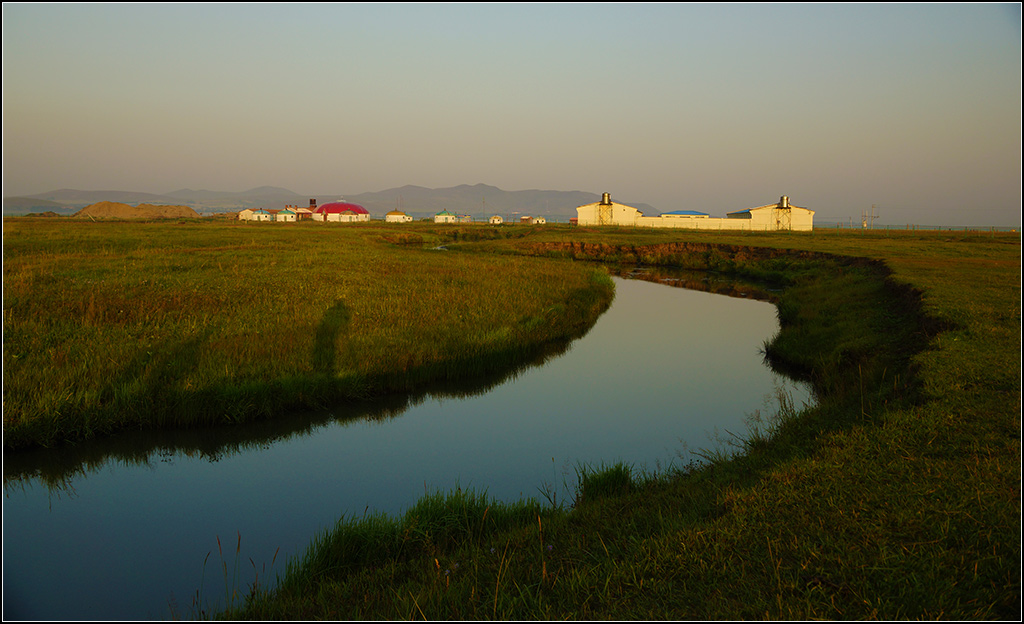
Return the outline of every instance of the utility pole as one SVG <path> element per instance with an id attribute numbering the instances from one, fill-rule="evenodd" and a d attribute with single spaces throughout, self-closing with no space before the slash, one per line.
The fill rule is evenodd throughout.
<path id="1" fill-rule="evenodd" d="M 873 229 L 873 224 L 874 220 L 879 216 L 876 212 L 876 207 L 873 203 L 870 214 L 862 212 L 862 228 L 869 229 Z"/>

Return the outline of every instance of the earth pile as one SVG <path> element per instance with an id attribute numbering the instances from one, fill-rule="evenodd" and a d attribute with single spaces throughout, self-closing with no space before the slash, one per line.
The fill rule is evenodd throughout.
<path id="1" fill-rule="evenodd" d="M 181 205 L 162 205 L 140 204 L 134 207 L 127 204 L 116 202 L 103 201 L 87 206 L 73 215 L 77 217 L 136 219 L 183 218 L 198 218 L 199 214 L 189 207 Z"/>

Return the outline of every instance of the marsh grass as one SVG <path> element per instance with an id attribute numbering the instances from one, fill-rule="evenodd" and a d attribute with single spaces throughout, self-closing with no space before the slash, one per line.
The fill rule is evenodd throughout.
<path id="1" fill-rule="evenodd" d="M 64 228 L 5 220 L 4 277 L 5 436 L 30 420 L 53 441 L 69 434 L 68 425 L 98 433 L 111 428 L 94 406 L 120 401 L 138 411 L 169 403 L 168 414 L 201 407 L 208 397 L 231 391 L 243 414 L 274 412 L 282 394 L 317 401 L 325 387 L 368 392 L 426 369 L 433 378 L 465 371 L 447 360 L 470 361 L 524 335 L 543 340 L 546 319 L 585 318 L 600 305 L 600 261 L 688 267 L 770 280 L 776 287 L 781 330 L 763 349 L 770 362 L 814 383 L 816 405 L 799 409 L 781 402 L 778 414 L 752 414 L 749 433 L 734 437 L 741 451 L 645 476 L 623 466 L 587 470 L 592 496 L 576 495 L 574 506 L 503 503 L 460 490 L 430 495 L 399 519 L 376 515 L 344 519 L 290 563 L 278 586 L 248 595 L 244 605 L 213 616 L 244 619 L 613 619 L 617 620 L 876 619 L 1018 620 L 1020 616 L 1020 236 L 995 233 L 825 231 L 757 234 L 556 227 L 497 230 L 423 226 L 399 231 L 423 237 L 422 246 L 389 243 L 378 226 L 342 229 L 108 223 Z M 308 322 L 299 332 L 252 328 L 269 308 Z M 322 278 L 309 282 L 283 279 L 274 271 L 297 266 Z M 196 369 L 190 363 L 216 352 L 231 354 Z M 315 361 L 334 370 L 294 376 Z M 400 316 L 427 314 L 421 324 L 404 325 Z M 326 314 L 329 328 L 315 331 Z"/>
<path id="2" fill-rule="evenodd" d="M 594 467 L 585 465 L 577 467 L 577 475 L 579 484 L 576 502 L 577 505 L 590 500 L 605 497 L 628 495 L 633 489 L 633 466 L 621 462 L 617 462 L 607 466 Z"/>
<path id="3" fill-rule="evenodd" d="M 54 221 L 5 219 L 4 266 L 4 447 L 60 444 L 126 429 L 188 427 L 263 419 L 288 411 L 320 409 L 341 401 L 413 389 L 421 383 L 482 375 L 518 363 L 547 344 L 580 336 L 609 304 L 613 291 L 610 279 L 583 267 L 528 258 L 496 257 L 488 260 L 456 253 L 431 251 L 411 242 L 452 240 L 453 233 L 413 225 L 334 228 L 305 224 L 282 228 L 262 228 L 227 222 L 149 223 Z"/>
<path id="4" fill-rule="evenodd" d="M 230 571 L 229 566 L 220 537 L 216 536 L 217 548 L 224 588 L 222 601 L 218 604 L 212 604 L 204 593 L 207 568 L 213 551 L 208 552 L 203 561 L 200 588 L 196 590 L 188 610 L 188 619 L 197 620 L 209 619 L 212 615 L 225 609 L 238 609 L 247 601 L 268 590 L 268 576 L 273 570 L 280 548 L 275 552 L 269 566 L 265 562 L 259 569 L 251 558 L 247 559 L 253 570 L 253 578 L 244 594 L 241 588 L 240 574 L 243 563 L 241 557 L 241 534 L 238 533 Z M 173 619 L 180 619 L 187 614 L 180 613 L 176 605 L 172 602 L 170 609 Z"/>
<path id="5" fill-rule="evenodd" d="M 869 619 L 1020 619 L 1020 237 L 965 233 L 839 233 L 732 235 L 550 228 L 527 239 L 480 242 L 479 253 L 562 255 L 579 261 L 623 258 L 668 261 L 654 249 L 638 257 L 637 246 L 679 242 L 729 246 L 695 252 L 688 264 L 773 277 L 785 288 L 777 298 L 782 329 L 764 348 L 767 356 L 815 383 L 816 404 L 799 408 L 781 398 L 776 413 L 752 413 L 747 434 L 733 436 L 738 451 L 640 478 L 621 465 L 587 474 L 588 487 L 602 495 L 578 496 L 573 507 L 548 506 L 502 530 L 470 534 L 428 554 L 376 563 L 327 582 L 296 583 L 223 616 L 256 619 L 614 619 L 618 620 Z M 757 251 L 737 262 L 737 249 L 759 246 L 801 251 L 777 262 Z M 579 253 L 595 243 L 597 254 Z"/>

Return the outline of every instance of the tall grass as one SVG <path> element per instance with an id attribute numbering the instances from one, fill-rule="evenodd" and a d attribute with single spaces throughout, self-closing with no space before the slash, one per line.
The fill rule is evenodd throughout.
<path id="1" fill-rule="evenodd" d="M 224 616 L 257 619 L 701 619 L 1020 619 L 1020 240 L 1017 236 L 814 234 L 803 236 L 591 231 L 562 228 L 529 239 L 479 243 L 489 253 L 552 253 L 548 242 L 638 246 L 677 238 L 700 244 L 799 249 L 810 253 L 790 255 L 786 271 L 767 254 L 738 266 L 722 248 L 692 262 L 695 266 L 717 257 L 719 270 L 778 271 L 781 332 L 765 349 L 814 381 L 818 394 L 815 406 L 799 410 L 782 400 L 776 414 L 755 415 L 739 453 L 710 457 L 711 461 L 640 478 L 624 465 L 600 468 L 580 479 L 590 491 L 569 508 L 551 506 L 504 529 L 470 534 L 421 556 L 389 557 L 326 581 L 304 578 Z M 602 249 L 604 259 L 627 257 L 615 249 Z"/>
<path id="2" fill-rule="evenodd" d="M 219 222 L 159 223 L 101 223 L 20 218 L 4 220 L 4 447 L 56 444 L 130 428 L 183 427 L 266 418 L 284 411 L 321 408 L 343 400 L 409 389 L 422 382 L 484 374 L 518 363 L 545 344 L 581 335 L 610 302 L 611 280 L 577 266 L 516 257 L 473 258 L 405 243 L 408 236 L 443 240 L 432 228 L 376 225 L 341 227 L 306 224 L 277 228 Z"/>
<path id="3" fill-rule="evenodd" d="M 25 221 L 4 229 L 4 326 L 5 441 L 27 415 L 48 440 L 111 430 L 112 403 L 132 414 L 164 409 L 167 415 L 193 412 L 227 395 L 242 406 L 236 417 L 273 412 L 289 401 L 313 404 L 337 392 L 351 397 L 401 385 L 418 373 L 436 379 L 465 372 L 507 344 L 546 339 L 550 320 L 578 319 L 580 327 L 605 300 L 596 262 L 634 262 L 725 272 L 774 281 L 781 331 L 764 349 L 770 359 L 815 382 L 816 406 L 755 417 L 739 452 L 654 475 L 635 475 L 631 467 L 583 468 L 587 490 L 570 506 L 495 502 L 473 493 L 433 494 L 399 520 L 381 516 L 343 519 L 291 564 L 277 589 L 253 592 L 245 605 L 218 616 L 257 619 L 1020 619 L 1020 236 L 999 233 L 899 232 L 725 233 L 558 227 L 508 230 L 516 235 L 474 234 L 487 228 L 263 228 L 242 226 L 103 224 L 63 229 Z M 298 322 L 299 332 L 258 324 L 267 308 Z M 282 279 L 276 270 L 320 276 L 308 282 Z M 426 318 L 404 325 L 407 311 Z M 551 331 L 563 337 L 575 320 Z M 421 236 L 422 245 L 394 234 Z"/>

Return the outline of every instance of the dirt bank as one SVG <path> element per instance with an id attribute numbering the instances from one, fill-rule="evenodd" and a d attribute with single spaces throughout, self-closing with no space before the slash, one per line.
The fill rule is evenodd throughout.
<path id="1" fill-rule="evenodd" d="M 189 207 L 180 205 L 159 205 L 141 204 L 134 207 L 124 203 L 104 201 L 87 206 L 72 216 L 79 217 L 137 219 L 168 218 L 198 218 L 199 214 Z"/>

